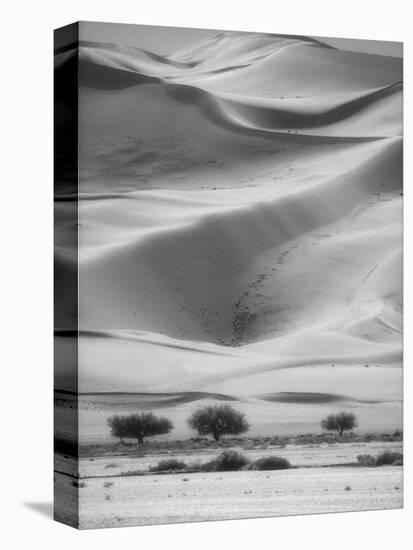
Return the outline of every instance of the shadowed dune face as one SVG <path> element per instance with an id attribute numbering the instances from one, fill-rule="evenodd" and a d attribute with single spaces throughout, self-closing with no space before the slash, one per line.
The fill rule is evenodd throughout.
<path id="1" fill-rule="evenodd" d="M 369 401 L 352 399 L 342 395 L 324 393 L 298 392 L 279 392 L 281 393 L 267 394 L 259 396 L 263 400 L 272 402 L 300 404 L 323 404 L 345 402 L 349 402 L 353 401 L 363 403 L 372 403 Z"/>
<path id="2" fill-rule="evenodd" d="M 343 51 L 309 38 L 237 33 L 223 33 L 164 57 L 139 48 L 92 42 L 83 36 L 79 51 L 79 188 L 80 391 L 199 392 L 254 399 L 285 406 L 289 403 L 334 407 L 344 402 L 374 408 L 376 403 L 401 398 L 402 320 L 402 59 Z M 77 260 L 70 255 L 70 211 L 74 199 L 63 184 L 58 194 L 57 265 L 64 272 Z M 73 53 L 63 50 L 55 61 L 61 72 L 73 58 Z M 57 336 L 57 353 L 64 353 L 65 337 Z M 347 378 L 337 375 L 347 369 Z M 184 405 L 180 396 L 174 405 Z"/>

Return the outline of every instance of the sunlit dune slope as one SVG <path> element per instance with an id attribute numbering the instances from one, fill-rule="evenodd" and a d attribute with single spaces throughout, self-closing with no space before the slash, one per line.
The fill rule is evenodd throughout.
<path id="1" fill-rule="evenodd" d="M 80 164 L 79 197 L 80 387 L 82 391 L 202 391 L 241 397 L 282 392 L 309 392 L 344 395 L 350 399 L 393 399 L 401 395 L 402 323 L 402 62 L 398 59 L 339 50 L 305 37 L 223 33 L 168 57 L 131 47 L 82 42 L 79 53 L 79 154 Z M 75 269 L 76 260 L 71 252 L 69 211 L 75 198 L 63 188 L 57 195 L 59 214 L 56 261 L 59 269 Z M 73 59 L 73 53 L 61 52 L 56 62 L 61 72 Z M 68 305 L 63 301 L 59 313 L 64 328 Z M 59 336 L 56 350 L 64 352 L 65 336 Z"/>

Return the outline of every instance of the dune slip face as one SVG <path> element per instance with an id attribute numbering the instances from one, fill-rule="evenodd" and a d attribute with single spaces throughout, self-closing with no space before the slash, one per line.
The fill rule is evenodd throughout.
<path id="1" fill-rule="evenodd" d="M 55 402 L 55 518 L 78 529 L 402 507 L 403 376 L 402 313 L 403 215 L 403 44 L 240 32 L 80 22 L 55 30 Z"/>

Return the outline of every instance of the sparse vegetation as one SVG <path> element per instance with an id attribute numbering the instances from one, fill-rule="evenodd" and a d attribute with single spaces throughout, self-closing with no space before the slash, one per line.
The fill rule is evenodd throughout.
<path id="1" fill-rule="evenodd" d="M 187 468 L 187 464 L 185 462 L 175 459 L 167 459 L 161 461 L 156 465 L 149 468 L 150 472 L 156 472 L 176 470 L 184 470 Z"/>
<path id="2" fill-rule="evenodd" d="M 122 416 L 116 415 L 109 418 L 108 423 L 111 429 L 111 435 L 114 437 L 119 437 L 122 444 L 124 439 L 128 438 L 133 439 L 137 439 L 139 444 L 144 444 L 144 438 L 147 437 L 169 433 L 173 429 L 173 425 L 171 421 L 164 417 L 158 417 L 151 413 L 140 413 L 126 416 Z"/>
<path id="3" fill-rule="evenodd" d="M 199 461 L 191 464 L 188 469 L 193 472 L 208 472 L 231 471 L 237 471 L 246 467 L 250 462 L 247 457 L 238 451 L 234 450 L 226 450 L 217 457 L 209 461 L 203 463 Z"/>
<path id="4" fill-rule="evenodd" d="M 344 432 L 351 430 L 355 427 L 357 427 L 356 416 L 352 413 L 343 412 L 336 414 L 332 414 L 323 419 L 321 423 L 322 430 L 333 431 L 337 431 L 340 437 L 342 437 Z"/>
<path id="5" fill-rule="evenodd" d="M 222 435 L 230 434 L 237 435 L 248 431 L 249 427 L 244 414 L 236 410 L 232 407 L 228 405 L 222 405 L 220 406 L 209 406 L 201 408 L 194 412 L 188 420 L 188 424 L 192 429 L 197 431 L 200 436 L 211 434 L 215 441 L 219 441 Z"/>
<path id="6" fill-rule="evenodd" d="M 358 463 L 362 466 L 371 466 L 394 465 L 403 465 L 403 454 L 398 452 L 384 451 L 376 457 L 367 454 L 365 455 L 358 455 L 357 458 Z"/>
<path id="7" fill-rule="evenodd" d="M 281 457 L 275 456 L 267 456 L 269 457 L 264 457 L 257 460 L 253 462 L 249 465 L 249 470 L 282 470 L 291 468 L 291 465 L 287 459 Z"/>
<path id="8" fill-rule="evenodd" d="M 227 450 L 222 453 L 215 459 L 201 465 L 201 471 L 235 471 L 240 470 L 244 467 L 249 464 L 249 459 L 244 455 L 238 451 L 232 450 Z"/>
<path id="9" fill-rule="evenodd" d="M 254 437 L 240 436 L 229 436 L 222 438 L 217 443 L 213 438 L 203 437 L 196 437 L 184 440 L 147 440 L 144 448 L 135 442 L 130 443 L 124 442 L 123 446 L 115 442 L 109 442 L 83 445 L 79 445 L 79 456 L 83 458 L 107 456 L 112 461 L 121 456 L 132 456 L 137 457 L 150 454 L 167 453 L 184 453 L 188 451 L 195 451 L 220 450 L 224 448 L 239 448 L 245 451 L 267 448 L 276 450 L 283 448 L 287 445 L 318 445 L 322 444 L 371 443 L 375 442 L 398 443 L 402 441 L 402 433 L 397 434 L 393 433 L 384 434 L 380 433 L 360 433 L 348 432 L 338 439 L 335 434 L 327 432 L 313 434 L 304 434 L 292 436 L 258 436 Z"/>
<path id="10" fill-rule="evenodd" d="M 106 481 L 108 482 L 104 482 L 103 487 L 108 488 L 109 488 L 114 485 L 114 482 L 110 482 Z"/>
<path id="11" fill-rule="evenodd" d="M 403 463 L 403 454 L 398 452 L 385 451 L 378 455 L 377 459 L 376 460 L 376 464 L 377 466 L 386 465 L 402 465 Z"/>
<path id="12" fill-rule="evenodd" d="M 357 462 L 362 466 L 375 466 L 376 464 L 376 458 L 373 456 L 368 454 L 364 454 L 362 455 L 358 455 L 357 458 Z"/>
<path id="13" fill-rule="evenodd" d="M 215 461 L 215 471 L 233 471 L 240 470 L 249 463 L 249 459 L 241 453 L 237 451 L 231 450 L 227 450 L 220 454 Z"/>

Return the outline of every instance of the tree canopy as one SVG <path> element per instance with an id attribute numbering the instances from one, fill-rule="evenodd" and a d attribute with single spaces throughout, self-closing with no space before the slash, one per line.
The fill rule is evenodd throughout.
<path id="1" fill-rule="evenodd" d="M 332 414 L 328 416 L 322 420 L 321 425 L 322 429 L 330 431 L 337 431 L 341 438 L 344 432 L 344 431 L 352 429 L 357 426 L 356 416 L 352 413 L 342 412 L 337 414 Z"/>
<path id="2" fill-rule="evenodd" d="M 217 442 L 222 435 L 229 434 L 236 435 L 245 432 L 249 429 L 249 425 L 245 419 L 245 415 L 228 405 L 222 405 L 220 406 L 206 406 L 195 411 L 188 420 L 188 424 L 192 429 L 197 431 L 199 435 L 206 435 L 211 434 Z"/>
<path id="3" fill-rule="evenodd" d="M 137 439 L 140 444 L 144 443 L 144 438 L 146 437 L 168 433 L 173 429 L 173 425 L 171 421 L 164 417 L 158 417 L 151 413 L 140 413 L 124 416 L 115 415 L 108 419 L 108 424 L 111 429 L 111 435 L 114 437 L 119 437 L 122 443 L 124 438 L 128 438 Z"/>

